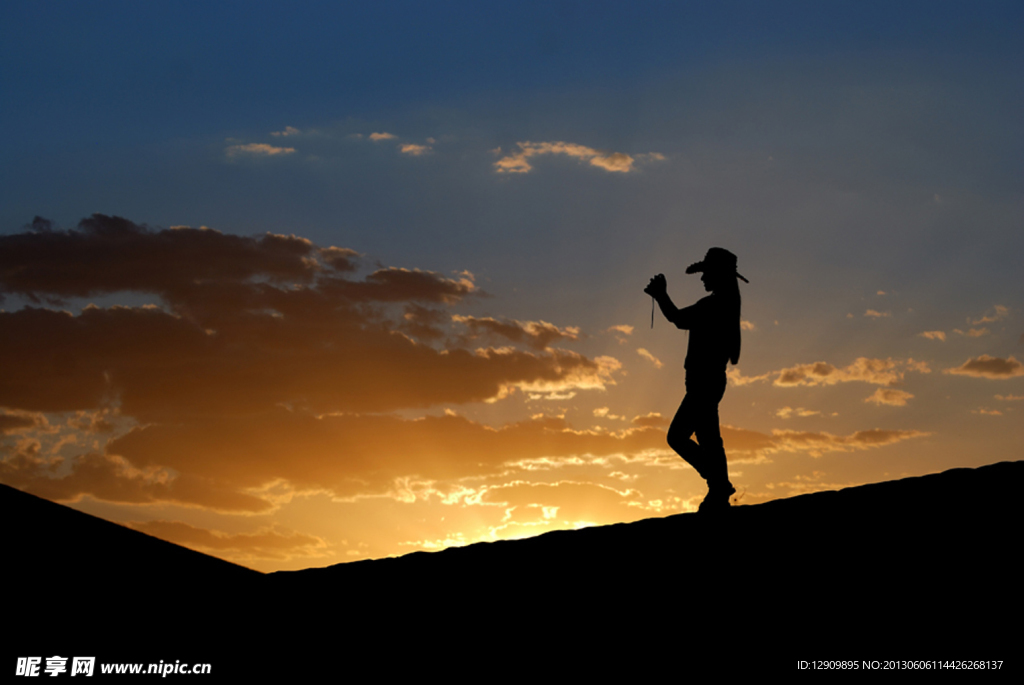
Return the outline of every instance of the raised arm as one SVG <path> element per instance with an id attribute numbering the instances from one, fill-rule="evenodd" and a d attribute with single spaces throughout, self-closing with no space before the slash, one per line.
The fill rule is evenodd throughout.
<path id="1" fill-rule="evenodd" d="M 650 281 L 644 292 L 654 297 L 666 319 L 681 329 L 687 329 L 691 328 L 694 311 L 693 306 L 682 309 L 676 307 L 667 293 L 667 280 L 663 274 L 656 274 Z"/>

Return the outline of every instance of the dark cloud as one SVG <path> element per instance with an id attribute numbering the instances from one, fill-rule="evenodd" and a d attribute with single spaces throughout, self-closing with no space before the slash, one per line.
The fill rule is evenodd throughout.
<path id="1" fill-rule="evenodd" d="M 599 361 L 564 350 L 536 353 L 513 350 L 440 350 L 420 345 L 382 324 L 374 324 L 356 311 L 338 307 L 317 318 L 318 302 L 299 314 L 290 299 L 313 300 L 304 292 L 279 292 L 263 301 L 274 308 L 269 311 L 232 310 L 221 315 L 205 312 L 198 322 L 151 307 L 86 308 L 80 315 L 36 308 L 0 313 L 0 355 L 12 362 L 0 387 L 0 405 L 36 411 L 88 410 L 117 399 L 124 414 L 150 421 L 163 417 L 260 412 L 282 403 L 306 406 L 317 411 L 386 411 L 402 408 L 482 401 L 516 385 L 545 383 L 555 386 L 600 385 L 608 376 Z"/>
<path id="2" fill-rule="evenodd" d="M 282 404 L 323 412 L 342 411 L 371 412 L 484 400 L 507 394 L 513 387 L 603 387 L 611 371 L 607 364 L 565 351 L 467 350 L 456 344 L 440 350 L 409 339 L 440 341 L 451 318 L 443 308 L 478 292 L 468 271 L 452 279 L 427 271 L 380 267 L 361 281 L 347 278 L 357 253 L 345 248 L 318 248 L 303 238 L 270 235 L 248 239 L 200 229 L 153 230 L 122 219 L 95 215 L 72 231 L 37 230 L 3 238 L 1 288 L 33 298 L 80 295 L 127 290 L 153 293 L 163 300 L 162 306 L 86 308 L 79 314 L 32 307 L 0 314 L 0 355 L 12 362 L 0 385 L 0 406 L 39 411 L 84 411 L 117 404 L 124 415 L 145 421 L 260 413 Z M 405 316 L 397 316 L 391 305 L 405 303 Z M 535 335 L 549 340 L 551 331 L 542 326 Z"/>
<path id="3" fill-rule="evenodd" d="M 575 338 L 576 330 L 543 323 L 510 323 L 501 347 L 468 349 L 461 337 L 452 335 L 450 305 L 479 293 L 467 271 L 451 279 L 430 271 L 381 267 L 360 280 L 354 274 L 358 253 L 342 247 L 320 248 L 296 236 L 238 237 L 203 229 L 152 229 L 123 219 L 94 215 L 70 231 L 57 231 L 40 219 L 30 231 L 1 238 L 0 287 L 3 292 L 38 299 L 130 291 L 154 294 L 159 303 L 142 306 L 87 306 L 77 313 L 32 306 L 0 314 L 0 357 L 8 361 L 0 383 L 0 406 L 10 408 L 0 426 L 5 432 L 31 428 L 18 412 L 77 412 L 67 426 L 90 434 L 114 433 L 106 448 L 60 462 L 40 458 L 38 442 L 5 449 L 1 480 L 51 499 L 73 501 L 85 496 L 120 503 L 169 502 L 235 512 L 265 512 L 276 505 L 245 490 L 282 480 L 299 489 L 323 489 L 342 495 L 387 491 L 399 477 L 450 478 L 497 471 L 505 462 L 530 456 L 607 453 L 649 448 L 664 442 L 660 432 L 638 428 L 617 437 L 573 431 L 564 423 L 526 422 L 494 430 L 455 416 L 408 421 L 372 413 L 496 399 L 517 391 L 559 393 L 606 387 L 619 362 L 548 347 L 553 340 Z M 112 416 L 135 430 L 117 435 Z"/>
<path id="4" fill-rule="evenodd" d="M 113 432 L 115 429 L 114 425 L 108 418 L 108 412 L 102 410 L 95 412 L 79 411 L 75 417 L 69 419 L 68 423 L 70 426 L 86 433 L 92 433 L 96 434 Z"/>
<path id="5" fill-rule="evenodd" d="M 356 251 L 347 248 L 329 247 L 319 249 L 320 256 L 323 261 L 337 271 L 354 271 L 359 255 Z"/>
<path id="6" fill-rule="evenodd" d="M 39 417 L 29 415 L 4 413 L 0 415 L 0 434 L 12 433 L 25 430 L 25 429 L 32 428 L 39 424 Z"/>
<path id="7" fill-rule="evenodd" d="M 200 356 L 200 351 L 209 347 L 206 334 L 201 329 L 159 309 L 118 307 L 106 309 L 88 307 L 77 317 L 68 312 L 28 307 L 14 312 L 0 312 L 0 357 L 10 360 L 0 385 L 0 405 L 36 411 L 54 412 L 91 409 L 109 402 L 118 391 L 133 392 L 130 377 L 148 378 L 161 385 L 172 383 L 168 375 L 182 371 L 179 363 Z"/>
<path id="8" fill-rule="evenodd" d="M 181 286 L 212 281 L 241 281 L 261 277 L 274 281 L 310 281 L 317 270 L 314 244 L 302 238 L 269 234 L 259 237 L 247 237 L 225 234 L 210 229 L 182 228 L 154 230 L 122 218 L 95 214 L 80 222 L 77 229 L 65 231 L 39 230 L 0 237 L 0 293 L 20 294 L 32 298 L 44 295 L 63 297 L 84 297 L 122 291 L 143 291 L 171 296 Z"/>
<path id="9" fill-rule="evenodd" d="M 445 325 L 449 320 L 450 316 L 444 311 L 433 309 L 414 303 L 406 304 L 399 329 L 420 341 L 439 340 L 446 335 Z"/>
<path id="10" fill-rule="evenodd" d="M 324 280 L 321 285 L 322 291 L 355 301 L 404 302 L 412 301 L 446 303 L 451 304 L 476 291 L 472 280 L 466 277 L 457 280 L 446 278 L 433 272 L 400 268 L 387 268 L 378 270 L 370 274 L 361 282 L 339 279 Z"/>

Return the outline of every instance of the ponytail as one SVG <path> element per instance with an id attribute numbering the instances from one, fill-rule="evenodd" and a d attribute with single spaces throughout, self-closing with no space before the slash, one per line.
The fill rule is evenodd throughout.
<path id="1" fill-rule="evenodd" d="M 729 360 L 733 365 L 737 365 L 740 357 L 741 345 L 741 329 L 740 325 L 741 309 L 741 298 L 737 280 L 733 282 L 733 287 L 729 293 L 730 296 L 735 297 L 735 328 L 730 327 L 730 338 L 728 347 L 729 355 Z"/>

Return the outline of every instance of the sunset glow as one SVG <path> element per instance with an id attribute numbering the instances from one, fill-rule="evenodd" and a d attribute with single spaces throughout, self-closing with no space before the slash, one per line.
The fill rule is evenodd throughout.
<path id="1" fill-rule="evenodd" d="M 75 3 L 50 12 L 29 2 L 2 28 L 4 100 L 4 170 L 0 193 L 0 482 L 260 571 L 297 569 L 696 511 L 705 482 L 664 443 L 667 426 L 682 399 L 687 336 L 656 313 L 642 288 L 661 272 L 677 305 L 691 304 L 707 293 L 687 268 L 714 245 L 736 253 L 742 275 L 742 352 L 721 405 L 722 432 L 740 504 L 1020 458 L 1024 432 L 1024 332 L 1021 74 L 1020 7 L 995 2 L 944 10 L 924 2 L 868 11 L 741 3 L 742 13 L 564 3 L 402 5 L 401 11 L 340 8 L 280 17 L 199 5 L 189 17 L 160 2 L 89 12 Z M 95 41 L 117 28 L 124 41 Z M 48 58 L 23 61 L 43 44 Z"/>

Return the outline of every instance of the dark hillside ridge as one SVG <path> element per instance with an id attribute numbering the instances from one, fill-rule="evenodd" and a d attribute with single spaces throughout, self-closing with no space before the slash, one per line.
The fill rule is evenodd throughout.
<path id="1" fill-rule="evenodd" d="M 1006 671 L 1019 650 L 1021 513 L 1017 497 L 1024 487 L 1024 462 L 1005 463 L 813 494 L 732 509 L 719 516 L 687 514 L 573 531 L 557 531 L 524 540 L 481 543 L 437 552 L 263 575 L 4 487 L 0 492 L 5 524 L 4 583 L 8 616 L 19 616 L 17 637 L 7 645 L 25 654 L 96 651 L 129 660 L 159 651 L 159 658 L 204 660 L 237 673 L 317 669 L 338 674 L 341 660 L 373 656 L 383 668 L 400 668 L 415 653 L 428 660 L 467 652 L 494 654 L 500 665 L 573 654 L 565 674 L 594 669 L 607 661 L 638 658 L 637 673 L 656 663 L 673 663 L 682 671 L 726 664 L 734 672 L 796 672 L 798 660 L 1003 660 Z M 98 630 L 100 615 L 110 627 Z"/>
<path id="2" fill-rule="evenodd" d="M 16 579 L 41 586 L 55 585 L 72 580 L 76 583 L 97 588 L 107 585 L 129 592 L 181 583 L 183 577 L 198 576 L 215 583 L 227 583 L 251 581 L 264 575 L 250 569 L 170 543 L 140 532 L 0 484 L 0 510 L 4 520 L 3 548 L 8 559 L 5 570 L 9 581 Z"/>

